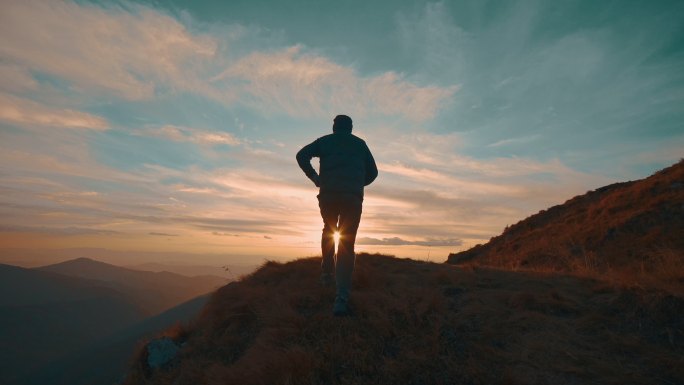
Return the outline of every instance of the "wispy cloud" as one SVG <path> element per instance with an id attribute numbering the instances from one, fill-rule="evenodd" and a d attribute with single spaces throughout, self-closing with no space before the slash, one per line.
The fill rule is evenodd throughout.
<path id="1" fill-rule="evenodd" d="M 517 138 L 502 139 L 495 142 L 487 145 L 487 147 L 500 147 L 509 145 L 513 145 L 526 144 L 531 142 L 540 138 L 540 135 L 530 135 L 526 136 Z"/>
<path id="2" fill-rule="evenodd" d="M 367 116 L 371 114 L 394 115 L 402 115 L 410 119 L 419 121 L 434 117 L 437 111 L 441 107 L 454 95 L 459 87 L 420 86 L 405 79 L 400 74 L 389 72 L 373 77 L 363 77 L 358 75 L 354 69 L 337 64 L 322 56 L 306 53 L 302 46 L 296 46 L 272 53 L 257 52 L 243 58 L 211 80 L 226 87 L 236 87 L 247 96 L 248 103 L 261 110 L 269 110 L 276 108 L 296 117 L 309 116 L 327 117 L 330 111 L 345 111 L 356 116 Z"/>
<path id="3" fill-rule="evenodd" d="M 65 80 L 74 85 L 72 91 L 110 94 L 127 100 L 149 100 L 160 94 L 183 92 L 197 94 L 228 105 L 243 105 L 268 113 L 284 113 L 294 117 L 326 117 L 331 110 L 343 110 L 359 116 L 379 115 L 401 115 L 414 120 L 430 119 L 458 91 L 456 86 L 419 85 L 392 71 L 369 77 L 360 76 L 353 68 L 335 63 L 326 57 L 306 52 L 303 46 L 294 46 L 275 52 L 257 50 L 242 56 L 231 51 L 225 36 L 195 33 L 173 17 L 142 5 L 102 6 L 61 1 L 30 1 L 4 4 L 0 24 L 0 33 L 3 37 L 0 55 L 35 71 Z M 229 39 L 240 39 L 240 34 L 234 35 Z"/>
<path id="4" fill-rule="evenodd" d="M 39 84 L 33 77 L 28 70 L 29 69 L 20 66 L 4 63 L 0 63 L 0 90 L 8 92 L 22 92 L 38 88 Z"/>
<path id="5" fill-rule="evenodd" d="M 84 92 L 106 93 L 131 100 L 150 99 L 159 88 L 194 89 L 199 86 L 195 77 L 197 71 L 192 69 L 203 59 L 210 58 L 216 53 L 217 44 L 213 38 L 203 35 L 192 34 L 186 27 L 174 18 L 146 7 L 129 3 L 125 8 L 119 5 L 103 6 L 65 1 L 46 1 L 29 0 L 18 2 L 3 3 L 3 11 L 0 15 L 0 34 L 2 38 L 0 56 L 38 72 L 48 74 L 68 81 Z"/>
<path id="6" fill-rule="evenodd" d="M 158 232 L 149 232 L 148 235 L 156 236 L 169 237 L 176 237 L 180 235 L 176 234 L 166 233 Z"/>
<path id="7" fill-rule="evenodd" d="M 178 142 L 188 142 L 205 145 L 224 145 L 237 146 L 242 142 L 232 134 L 227 132 L 219 132 L 186 127 L 182 127 L 170 125 L 166 125 L 161 127 L 141 129 L 133 132 L 137 135 L 156 137 Z"/>
<path id="8" fill-rule="evenodd" d="M 40 126 L 49 127 L 60 127 L 84 129 L 97 130 L 105 130 L 109 128 L 108 122 L 104 118 L 84 112 L 67 109 L 62 109 L 54 108 L 29 100 L 0 93 L 0 120 L 10 123 L 30 127 Z"/>
<path id="9" fill-rule="evenodd" d="M 34 233 L 65 236 L 90 235 L 115 235 L 120 232 L 103 229 L 86 228 L 70 226 L 66 227 L 27 226 L 22 226 L 0 225 L 0 232 L 19 233 Z"/>

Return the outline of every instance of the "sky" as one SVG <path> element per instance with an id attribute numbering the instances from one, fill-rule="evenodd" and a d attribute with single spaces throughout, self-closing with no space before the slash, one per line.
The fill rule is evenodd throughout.
<path id="1" fill-rule="evenodd" d="M 354 134 L 366 141 L 378 164 L 379 177 L 366 191 L 356 250 L 443 262 L 449 254 L 484 242 L 525 217 L 606 184 L 643 178 L 684 156 L 684 1 L 381 1 L 245 0 L 223 1 L 110 1 L 10 0 L 0 3 L 0 251 L 15 258 L 34 250 L 99 249 L 130 256 L 192 255 L 193 265 L 228 260 L 248 263 L 320 255 L 320 221 L 315 188 L 298 167 L 294 155 L 303 146 L 330 132 L 335 114 L 348 114 L 354 121 Z"/>

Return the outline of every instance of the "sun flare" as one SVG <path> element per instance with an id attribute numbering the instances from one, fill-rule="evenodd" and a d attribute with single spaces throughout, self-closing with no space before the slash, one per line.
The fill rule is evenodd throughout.
<path id="1" fill-rule="evenodd" d="M 335 231 L 337 232 L 334 232 L 333 236 L 335 244 L 335 250 L 339 249 L 338 248 L 339 242 L 341 236 L 339 231 Z"/>

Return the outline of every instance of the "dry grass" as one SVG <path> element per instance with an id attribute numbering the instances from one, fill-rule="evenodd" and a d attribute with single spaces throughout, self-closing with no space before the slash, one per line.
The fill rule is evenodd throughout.
<path id="1" fill-rule="evenodd" d="M 622 287 L 629 287 L 647 289 L 657 289 L 663 291 L 672 293 L 680 296 L 684 296 L 684 258 L 679 252 L 664 248 L 662 249 L 656 249 L 645 255 L 641 261 L 636 261 L 628 265 L 602 273 L 595 271 L 590 273 L 600 278 Z"/>
<path id="2" fill-rule="evenodd" d="M 595 280 L 551 273 L 506 271 L 474 267 L 466 268 L 365 254 L 358 256 L 352 301 L 353 317 L 337 318 L 330 315 L 334 289 L 319 287 L 318 280 L 320 258 L 303 259 L 285 264 L 270 262 L 253 274 L 218 290 L 197 321 L 169 334 L 184 344 L 177 363 L 166 370 L 151 373 L 144 365 L 144 353 L 137 357 L 125 384 L 542 384 L 684 384 L 684 301 L 681 297 L 657 291 L 621 288 Z"/>
<path id="3" fill-rule="evenodd" d="M 684 282 L 684 185 L 684 159 L 676 164 L 640 181 L 620 183 L 604 187 L 573 198 L 563 204 L 542 211 L 510 227 L 486 244 L 461 253 L 450 255 L 448 262 L 472 264 L 518 270 L 559 271 L 609 280 L 617 284 L 647 287 L 657 287 L 681 293 Z"/>

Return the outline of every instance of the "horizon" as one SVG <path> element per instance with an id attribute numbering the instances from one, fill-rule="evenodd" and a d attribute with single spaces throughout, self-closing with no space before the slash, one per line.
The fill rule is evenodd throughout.
<path id="1" fill-rule="evenodd" d="M 0 213 L 0 262 L 19 257 L 26 262 L 103 256 L 105 262 L 121 261 L 204 264 L 260 264 L 265 259 L 285 260 L 319 255 L 321 222 L 316 198 L 317 190 L 296 165 L 295 154 L 303 146 L 332 131 L 332 118 L 347 113 L 354 121 L 354 134 L 367 141 L 380 170 L 377 181 L 367 188 L 356 251 L 443 262 L 449 253 L 462 251 L 501 233 L 505 227 L 583 193 L 612 183 L 644 178 L 684 157 L 684 2 L 608 4 L 582 0 L 547 4 L 540 2 L 471 2 L 391 1 L 369 5 L 359 0 L 333 4 L 202 1 L 123 1 L 114 3 L 30 0 L 0 4 Z M 73 255 L 90 250 L 96 255 Z"/>

